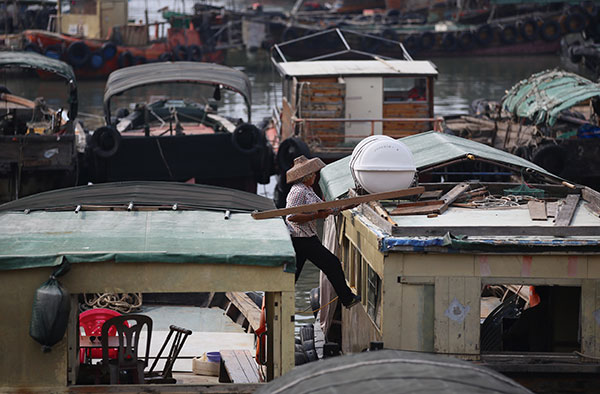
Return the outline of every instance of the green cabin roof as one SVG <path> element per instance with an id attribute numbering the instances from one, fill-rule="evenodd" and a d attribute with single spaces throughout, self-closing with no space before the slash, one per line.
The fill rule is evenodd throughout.
<path id="1" fill-rule="evenodd" d="M 508 165 L 517 169 L 529 169 L 556 180 L 560 180 L 560 178 L 550 173 L 539 166 L 522 158 L 478 142 L 439 132 L 430 131 L 398 139 L 411 150 L 418 171 L 422 171 L 434 166 L 462 159 L 468 160 L 466 156 L 471 155 L 477 158 Z M 341 197 L 351 188 L 355 187 L 349 164 L 351 155 L 328 165 L 322 169 L 319 184 L 327 200 L 332 200 Z"/>
<path id="2" fill-rule="evenodd" d="M 249 211 L 231 210 L 230 218 L 226 219 L 225 211 L 232 207 L 229 203 L 222 207 L 150 210 L 137 210 L 127 211 L 122 204 L 120 210 L 84 210 L 75 213 L 74 209 L 59 208 L 59 203 L 49 210 L 43 210 L 38 207 L 31 210 L 0 209 L 0 270 L 9 270 L 60 265 L 65 260 L 74 263 L 113 261 L 120 263 L 134 262 L 238 264 L 264 266 L 282 266 L 288 272 L 295 272 L 295 256 L 288 231 L 283 221 L 279 218 L 257 221 L 252 218 Z M 196 198 L 201 201 L 203 194 L 213 191 L 224 192 L 248 200 L 268 199 L 236 190 L 180 184 L 190 199 L 192 190 L 196 190 Z M 155 206 L 165 206 L 165 201 L 154 201 Z M 148 183 L 150 188 L 156 188 L 156 183 Z M 143 187 L 136 183 L 138 194 Z M 95 185 L 100 190 L 107 185 Z M 160 182 L 165 187 L 170 183 Z M 80 194 L 80 188 L 73 188 Z M 28 204 L 21 204 L 20 209 Z"/>

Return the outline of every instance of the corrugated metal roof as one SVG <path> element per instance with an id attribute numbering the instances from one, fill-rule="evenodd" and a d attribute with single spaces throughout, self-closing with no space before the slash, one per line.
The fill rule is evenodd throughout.
<path id="1" fill-rule="evenodd" d="M 72 263 L 110 261 L 131 262 L 240 264 L 266 266 L 286 266 L 287 271 L 295 271 L 295 255 L 287 228 L 280 218 L 256 221 L 247 213 L 235 213 L 226 221 L 223 212 L 205 211 L 90 211 L 78 213 L 37 211 L 28 214 L 17 212 L 0 212 L 0 270 L 8 270 L 59 265 L 65 259 Z"/>
<path id="2" fill-rule="evenodd" d="M 503 108 L 515 116 L 529 119 L 536 124 L 543 124 L 554 125 L 561 111 L 567 110 L 578 103 L 600 95 L 600 85 L 578 75 L 560 70 L 555 69 L 541 72 L 533 75 L 527 79 L 521 81 L 511 88 L 502 100 Z"/>
<path id="3" fill-rule="evenodd" d="M 557 180 L 562 179 L 545 170 L 539 166 L 522 158 L 478 142 L 439 132 L 430 131 L 398 139 L 406 144 L 411 151 L 418 171 L 424 170 L 430 167 L 472 155 L 475 157 L 509 165 L 524 169 L 529 169 Z M 327 200 L 338 198 L 355 186 L 349 167 L 350 157 L 349 156 L 328 165 L 321 170 L 320 186 Z"/>
<path id="4" fill-rule="evenodd" d="M 385 60 L 380 61 L 374 60 L 321 60 L 310 62 L 294 62 L 280 63 L 276 64 L 283 76 L 290 77 L 315 76 L 343 76 L 360 75 L 358 76 L 373 75 L 395 76 L 404 75 L 414 75 L 437 76 L 438 72 L 434 65 L 428 61 Z"/>

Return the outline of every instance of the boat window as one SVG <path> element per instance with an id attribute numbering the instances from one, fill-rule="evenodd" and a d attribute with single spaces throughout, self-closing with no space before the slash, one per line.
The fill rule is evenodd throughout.
<path id="1" fill-rule="evenodd" d="M 368 283 L 367 296 L 367 312 L 375 324 L 380 328 L 380 323 L 381 315 L 380 311 L 381 301 L 381 279 L 377 273 L 373 270 L 371 266 L 367 265 L 367 279 Z"/>
<path id="2" fill-rule="evenodd" d="M 96 0 L 70 0 L 72 1 L 62 3 L 63 11 L 65 13 L 84 15 L 95 15 L 97 12 L 97 5 Z"/>
<path id="3" fill-rule="evenodd" d="M 426 90 L 427 83 L 426 78 L 409 78 L 406 77 L 402 78 L 383 78 L 384 99 L 384 103 L 406 102 L 415 101 L 426 101 L 427 97 L 427 88 Z"/>
<path id="4" fill-rule="evenodd" d="M 481 298 L 481 311 L 480 344 L 482 352 L 567 352 L 580 351 L 581 345 L 579 334 L 581 287 L 548 286 L 492 284 L 484 286 Z"/>

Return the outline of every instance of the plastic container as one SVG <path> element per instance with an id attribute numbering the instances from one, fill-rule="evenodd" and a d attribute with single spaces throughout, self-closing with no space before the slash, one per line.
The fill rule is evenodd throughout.
<path id="1" fill-rule="evenodd" d="M 213 362 L 220 362 L 221 360 L 220 352 L 206 352 L 208 361 Z"/>
<path id="2" fill-rule="evenodd" d="M 378 193 L 408 188 L 412 184 L 416 170 L 414 159 L 411 152 L 405 144 L 388 136 L 379 135 L 369 137 L 360 142 L 353 151 L 350 163 L 351 172 L 356 184 L 370 193 Z"/>

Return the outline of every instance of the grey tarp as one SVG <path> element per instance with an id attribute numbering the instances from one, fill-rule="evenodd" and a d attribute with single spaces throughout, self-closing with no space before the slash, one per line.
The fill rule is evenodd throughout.
<path id="1" fill-rule="evenodd" d="M 560 180 L 560 178 L 550 173 L 539 166 L 522 158 L 478 142 L 438 132 L 430 131 L 398 139 L 409 147 L 413 155 L 417 171 L 422 171 L 433 166 L 446 163 L 472 155 L 476 158 L 483 159 L 512 166 L 518 169 L 529 169 L 553 179 Z M 348 156 L 328 165 L 321 170 L 320 186 L 327 200 L 338 198 L 347 192 L 349 188 L 355 187 L 349 165 L 351 156 Z"/>
<path id="2" fill-rule="evenodd" d="M 263 386 L 256 391 L 257 394 L 274 394 L 278 393 L 295 394 L 305 393 L 352 394 L 375 393 L 492 393 L 531 393 L 530 391 L 506 376 L 484 367 L 450 357 L 425 353 L 390 350 L 381 350 L 331 358 L 299 366 L 283 376 Z"/>
<path id="3" fill-rule="evenodd" d="M 162 83 L 193 83 L 216 86 L 220 86 L 238 93 L 242 95 L 246 104 L 249 115 L 251 104 L 251 84 L 247 76 L 242 72 L 233 68 L 217 64 L 180 61 L 174 62 L 150 63 L 118 69 L 110 74 L 106 84 L 104 96 L 104 108 L 106 117 L 110 115 L 110 102 L 111 98 L 133 88 Z"/>

